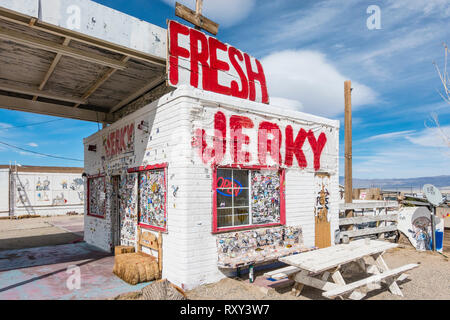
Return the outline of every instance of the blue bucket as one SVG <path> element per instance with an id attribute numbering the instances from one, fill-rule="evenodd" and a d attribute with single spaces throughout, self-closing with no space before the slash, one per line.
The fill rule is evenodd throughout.
<path id="1" fill-rule="evenodd" d="M 443 232 L 441 231 L 436 230 L 435 233 L 436 249 L 437 250 L 441 250 L 443 246 Z"/>

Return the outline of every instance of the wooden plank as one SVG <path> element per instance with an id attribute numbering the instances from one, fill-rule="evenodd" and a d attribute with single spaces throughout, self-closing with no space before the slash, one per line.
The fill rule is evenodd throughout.
<path id="1" fill-rule="evenodd" d="M 166 75 L 160 75 L 149 83 L 140 89 L 136 91 L 111 108 L 110 113 L 112 113 L 118 110 L 127 104 L 145 93 L 150 90 L 154 88 L 160 84 L 165 81 Z"/>
<path id="2" fill-rule="evenodd" d="M 352 182 L 352 114 L 351 91 L 351 80 L 344 81 L 344 94 L 345 106 L 344 110 L 345 120 L 345 158 L 345 203 L 347 204 L 352 203 L 352 195 L 353 191 Z M 350 211 L 345 214 L 348 218 L 354 213 Z"/>
<path id="3" fill-rule="evenodd" d="M 381 241 L 371 240 L 369 245 L 365 244 L 363 239 L 346 244 L 338 245 L 327 248 L 307 252 L 297 255 L 279 258 L 279 261 L 303 269 L 316 273 L 325 271 L 334 267 L 348 263 L 367 256 L 386 251 L 386 250 L 397 247 L 397 244 Z"/>
<path id="4" fill-rule="evenodd" d="M 111 68 L 101 77 L 84 93 L 82 97 L 83 99 L 87 99 L 90 96 L 105 82 L 118 70 L 114 68 Z M 126 56 L 121 59 L 121 62 L 126 62 L 131 58 Z M 77 107 L 81 104 L 77 104 L 73 107 Z"/>
<path id="5" fill-rule="evenodd" d="M 349 236 L 347 237 L 352 237 L 368 235 L 381 233 L 395 231 L 397 230 L 397 225 L 391 225 L 391 226 L 372 228 L 367 228 L 354 230 L 346 231 L 342 231 L 340 234 L 342 238 L 345 235 Z"/>
<path id="6" fill-rule="evenodd" d="M 0 108 L 41 114 L 74 119 L 96 122 L 109 123 L 114 122 L 114 117 L 110 114 L 77 108 L 70 107 L 62 105 L 49 103 L 38 101 L 34 101 L 21 98 L 0 95 Z"/>
<path id="7" fill-rule="evenodd" d="M 369 215 L 365 216 L 361 216 L 346 218 L 340 218 L 339 221 L 339 225 L 359 224 L 377 221 L 397 221 L 398 217 L 398 214 L 381 214 L 379 215 L 375 215 L 371 216 Z"/>
<path id="8" fill-rule="evenodd" d="M 351 210 L 349 209 L 356 210 L 367 209 L 388 208 L 397 208 L 399 205 L 397 201 L 358 201 L 360 202 L 346 203 L 339 203 L 339 210 Z"/>
<path id="9" fill-rule="evenodd" d="M 33 37 L 23 33 L 7 29 L 0 27 L 0 39 L 2 39 L 18 43 L 32 47 L 65 55 L 78 59 L 114 68 L 119 69 L 125 69 L 126 65 L 125 63 L 112 59 L 89 52 L 65 46 L 64 45 L 55 43 L 51 41 L 40 38 Z"/>
<path id="10" fill-rule="evenodd" d="M 282 268 L 264 273 L 264 277 L 267 278 L 272 278 L 278 280 L 287 277 L 292 274 L 299 272 L 301 269 L 298 268 L 293 266 L 288 266 L 283 268 Z"/>
<path id="11" fill-rule="evenodd" d="M 397 268 L 375 275 L 369 277 L 343 286 L 339 286 L 336 288 L 330 290 L 326 290 L 326 292 L 322 293 L 322 296 L 329 298 L 333 298 L 337 296 L 349 293 L 360 287 L 365 286 L 370 283 L 380 282 L 381 280 L 401 274 L 406 271 L 410 270 L 419 266 L 418 264 L 408 264 L 401 267 Z"/>
<path id="12" fill-rule="evenodd" d="M 340 286 L 334 283 L 325 281 L 305 275 L 301 273 L 298 273 L 295 277 L 295 281 L 304 285 L 305 285 L 319 289 L 326 291 L 333 290 L 339 288 Z"/>
<path id="13" fill-rule="evenodd" d="M 175 11 L 175 15 L 209 32 L 214 35 L 217 35 L 219 26 L 218 24 L 199 14 L 185 6 L 177 2 L 176 1 Z"/>
<path id="14" fill-rule="evenodd" d="M 22 88 L 11 86 L 0 82 L 0 90 L 17 93 L 29 95 L 34 96 L 39 96 L 51 99 L 69 102 L 83 104 L 87 102 L 83 99 L 78 97 L 57 95 L 43 91 L 37 90 L 39 89 Z"/>

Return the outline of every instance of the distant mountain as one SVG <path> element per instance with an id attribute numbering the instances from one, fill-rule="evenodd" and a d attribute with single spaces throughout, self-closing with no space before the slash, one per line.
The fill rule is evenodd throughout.
<path id="1" fill-rule="evenodd" d="M 385 190 L 394 191 L 402 189 L 422 189 L 424 184 L 431 184 L 439 188 L 446 187 L 450 187 L 450 175 L 441 175 L 443 176 L 426 177 L 422 177 L 402 179 L 363 179 L 353 178 L 353 188 L 380 188 Z M 341 176 L 339 180 L 340 184 L 344 185 L 344 177 Z"/>

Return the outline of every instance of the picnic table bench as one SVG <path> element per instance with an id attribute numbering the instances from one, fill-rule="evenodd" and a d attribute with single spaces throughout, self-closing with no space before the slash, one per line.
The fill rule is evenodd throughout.
<path id="1" fill-rule="evenodd" d="M 397 281 L 402 281 L 408 276 L 405 272 L 419 266 L 416 264 L 409 264 L 393 269 L 389 268 L 382 257 L 383 253 L 387 250 L 397 247 L 397 244 L 375 240 L 362 239 L 353 241 L 348 244 L 341 244 L 325 248 L 280 258 L 278 260 L 289 265 L 289 266 L 273 271 L 265 273 L 265 278 L 280 279 L 288 277 L 295 281 L 293 292 L 294 295 L 299 296 L 302 290 L 305 285 L 323 290 L 322 296 L 329 298 L 333 298 L 338 297 L 342 298 L 346 297 L 356 300 L 362 299 L 369 291 L 381 288 L 380 282 L 387 284 L 391 293 L 398 295 L 403 296 L 402 292 L 398 286 Z M 350 264 L 356 263 L 362 272 L 370 276 L 361 280 L 347 284 L 342 276 L 341 271 Z M 331 276 L 332 282 L 328 281 Z"/>

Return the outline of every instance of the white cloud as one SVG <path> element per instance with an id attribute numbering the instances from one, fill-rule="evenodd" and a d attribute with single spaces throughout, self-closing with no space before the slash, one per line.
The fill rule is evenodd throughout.
<path id="1" fill-rule="evenodd" d="M 271 105 L 282 108 L 297 111 L 302 111 L 303 107 L 302 103 L 296 100 L 293 100 L 274 96 L 270 98 L 270 105 Z"/>
<path id="2" fill-rule="evenodd" d="M 33 147 L 38 147 L 38 143 L 37 145 L 35 142 L 31 142 L 26 145 Z"/>
<path id="3" fill-rule="evenodd" d="M 207 0 L 203 2 L 202 15 L 213 21 L 218 23 L 219 27 L 229 27 L 238 23 L 248 16 L 254 7 L 256 0 L 229 0 L 225 1 L 221 0 Z M 174 7 L 176 1 L 194 10 L 196 5 L 194 0 L 162 0 L 166 3 Z"/>
<path id="4" fill-rule="evenodd" d="M 417 145 L 428 147 L 445 147 L 450 148 L 450 126 L 442 126 L 439 128 L 428 128 L 413 136 L 408 136 L 407 139 L 413 143 Z"/>
<path id="5" fill-rule="evenodd" d="M 334 116 L 344 111 L 344 81 L 348 79 L 338 71 L 326 58 L 324 54 L 316 51 L 298 50 L 287 50 L 273 53 L 261 59 L 265 72 L 270 96 L 286 99 L 290 101 L 289 107 L 295 106 L 302 111 L 323 116 Z M 356 107 L 373 103 L 376 101 L 376 93 L 368 87 L 355 81 L 352 81 L 352 107 Z"/>
<path id="6" fill-rule="evenodd" d="M 401 131 L 393 132 L 382 134 L 372 136 L 364 140 L 367 141 L 382 140 L 386 139 L 390 139 L 399 137 L 403 137 L 408 138 L 409 136 L 409 134 L 411 134 L 415 132 L 415 130 L 404 130 L 406 131 Z"/>

